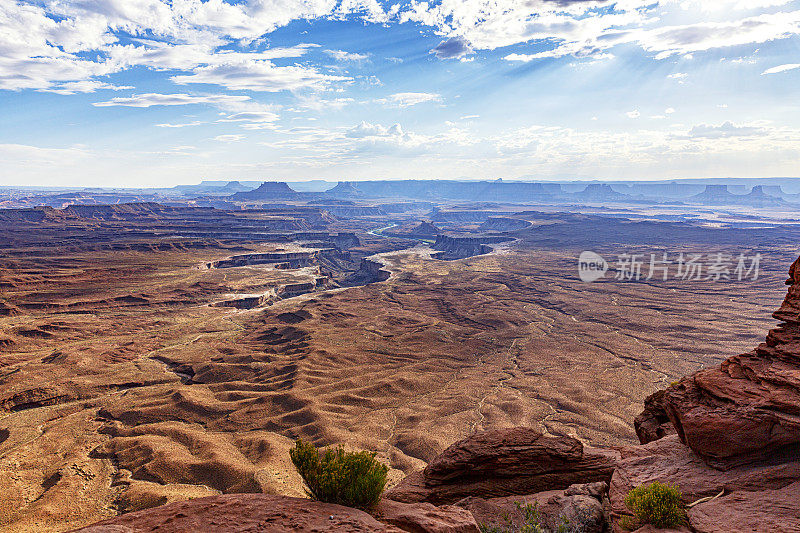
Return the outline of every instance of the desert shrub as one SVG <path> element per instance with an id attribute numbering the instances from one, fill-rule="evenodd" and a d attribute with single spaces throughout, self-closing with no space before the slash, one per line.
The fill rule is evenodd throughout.
<path id="1" fill-rule="evenodd" d="M 529 504 L 516 501 L 515 506 L 522 515 L 522 522 L 518 523 L 506 513 L 503 517 L 503 524 L 479 524 L 480 533 L 583 533 L 588 530 L 595 530 L 596 526 L 592 527 L 593 519 L 589 512 L 579 511 L 577 517 L 571 520 L 562 515 L 559 518 L 559 524 L 553 528 L 543 524 L 543 518 L 536 502 Z"/>
<path id="2" fill-rule="evenodd" d="M 294 448 L 290 450 L 291 460 L 305 482 L 309 497 L 319 501 L 363 509 L 369 509 L 377 504 L 386 484 L 388 467 L 375 459 L 375 453 L 363 452 L 346 452 L 342 446 L 334 449 L 330 448 L 322 452 L 310 443 L 305 443 L 298 439 Z"/>
<path id="3" fill-rule="evenodd" d="M 649 485 L 635 488 L 629 492 L 624 501 L 625 504 L 633 514 L 633 519 L 626 520 L 624 526 L 631 529 L 646 524 L 650 524 L 659 528 L 676 527 L 685 523 L 686 517 L 683 507 L 681 493 L 675 486 L 654 482 Z"/>
<path id="4" fill-rule="evenodd" d="M 513 502 L 522 516 L 522 520 L 519 524 L 506 513 L 503 517 L 503 524 L 479 524 L 480 533 L 583 533 L 587 530 L 592 529 L 591 524 L 593 520 L 591 515 L 586 512 L 579 512 L 575 520 L 570 520 L 563 516 L 559 516 L 559 524 L 553 528 L 542 524 L 543 518 L 536 502 L 530 504 L 517 501 Z"/>
<path id="5" fill-rule="evenodd" d="M 504 521 L 504 525 L 497 525 L 493 524 L 489 525 L 483 524 L 479 524 L 479 529 L 481 533 L 546 533 L 540 522 L 541 518 L 537 504 L 522 503 L 517 501 L 513 503 L 522 515 L 522 522 L 518 523 L 507 514 L 503 517 Z"/>

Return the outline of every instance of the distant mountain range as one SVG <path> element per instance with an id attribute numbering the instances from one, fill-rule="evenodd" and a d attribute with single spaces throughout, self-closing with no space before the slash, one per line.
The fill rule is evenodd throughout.
<path id="1" fill-rule="evenodd" d="M 788 193 L 784 187 L 800 191 L 800 179 L 791 180 L 775 178 L 758 183 L 754 181 L 732 180 L 728 183 L 720 183 L 716 180 L 675 180 L 667 182 L 532 182 L 510 181 L 400 180 L 343 181 L 335 184 L 320 181 L 314 182 L 315 187 L 327 183 L 329 188 L 321 191 L 297 190 L 295 183 L 271 181 L 258 182 L 244 181 L 204 181 L 196 185 L 182 185 L 166 189 L 106 189 L 40 190 L 0 188 L 0 207 L 23 207 L 46 206 L 59 208 L 71 205 L 91 205 L 139 202 L 157 202 L 170 205 L 239 209 L 243 206 L 274 204 L 278 202 L 310 202 L 336 210 L 354 202 L 375 199 L 395 199 L 403 201 L 442 202 L 447 201 L 550 204 L 554 205 L 624 203 L 707 205 L 711 206 L 734 205 L 766 208 L 785 208 L 800 207 L 800 193 Z"/>

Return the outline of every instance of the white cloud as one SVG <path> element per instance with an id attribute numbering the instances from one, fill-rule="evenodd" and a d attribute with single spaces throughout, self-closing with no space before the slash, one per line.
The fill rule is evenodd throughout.
<path id="1" fill-rule="evenodd" d="M 234 87 L 240 85 L 229 79 L 241 74 L 258 78 L 252 85 L 254 89 L 271 91 L 321 85 L 347 79 L 327 76 L 310 67 L 300 66 L 281 67 L 271 60 L 301 57 L 312 44 L 250 52 L 236 52 L 220 47 L 231 44 L 251 42 L 294 20 L 332 15 L 337 4 L 330 0 L 289 0 L 278 3 L 254 1 L 234 5 L 219 1 L 183 0 L 177 3 L 158 0 L 73 0 L 30 5 L 11 0 L 0 3 L 0 90 L 40 89 L 61 92 L 92 92 L 90 85 L 65 85 L 71 83 L 95 83 L 94 90 L 103 88 L 95 78 L 138 66 L 150 68 L 189 71 L 186 82 L 211 83 Z M 378 13 L 368 3 L 350 2 L 349 7 L 341 3 L 337 11 L 338 16 L 374 17 Z M 133 35 L 132 43 L 124 45 L 119 43 L 119 34 Z"/>
<path id="2" fill-rule="evenodd" d="M 268 60 L 241 60 L 196 67 L 190 75 L 176 75 L 169 79 L 178 84 L 212 84 L 222 86 L 234 90 L 246 90 L 270 92 L 289 91 L 295 91 L 301 89 L 324 89 L 334 82 L 346 82 L 352 79 L 348 77 L 324 74 L 312 68 L 303 66 L 277 66 Z"/>
<path id="3" fill-rule="evenodd" d="M 465 38 L 458 36 L 442 41 L 429 52 L 440 59 L 460 59 L 464 60 L 467 55 L 474 53 L 473 49 Z"/>
<path id="4" fill-rule="evenodd" d="M 72 95 L 78 93 L 92 93 L 98 90 L 112 90 L 116 91 L 133 89 L 136 87 L 130 86 L 119 86 L 95 80 L 83 80 L 71 82 L 63 82 L 54 87 L 38 89 L 41 91 L 50 92 L 65 95 Z"/>
<path id="5" fill-rule="evenodd" d="M 627 111 L 626 115 L 628 118 L 635 119 L 640 117 L 641 115 L 641 113 L 637 110 L 633 110 L 628 112 Z"/>
<path id="6" fill-rule="evenodd" d="M 361 123 L 347 131 L 345 135 L 351 138 L 385 137 L 403 137 L 403 132 L 400 124 L 395 124 L 389 127 L 385 127 L 379 124 L 374 124 L 363 121 Z"/>
<path id="7" fill-rule="evenodd" d="M 679 72 L 678 73 L 674 73 L 667 76 L 668 79 L 675 79 L 682 80 L 688 77 L 688 74 Z"/>
<path id="8" fill-rule="evenodd" d="M 245 137 L 244 135 L 234 134 L 226 134 L 224 135 L 215 136 L 213 140 L 221 142 L 235 142 L 243 140 Z"/>
<path id="9" fill-rule="evenodd" d="M 405 92 L 403 93 L 396 93 L 384 98 L 376 99 L 375 102 L 389 107 L 405 108 L 427 102 L 438 102 L 442 100 L 441 95 L 435 93 L 415 92 Z"/>
<path id="10" fill-rule="evenodd" d="M 250 112 L 241 112 L 232 114 L 221 120 L 224 122 L 235 122 L 239 121 L 246 122 L 273 122 L 279 119 L 279 115 L 275 113 L 267 111 L 252 111 Z"/>
<path id="11" fill-rule="evenodd" d="M 361 62 L 365 61 L 369 58 L 369 54 L 363 54 L 348 52 L 340 50 L 324 50 L 324 53 L 335 59 L 336 61 L 341 62 Z"/>
<path id="12" fill-rule="evenodd" d="M 157 127 L 168 128 L 180 128 L 196 126 L 204 124 L 204 122 L 200 121 L 195 121 L 188 123 L 181 123 L 177 124 L 167 123 L 156 124 Z"/>
<path id="13" fill-rule="evenodd" d="M 749 2 L 737 0 L 717 0 L 713 2 L 630 0 L 614 2 L 614 9 L 598 12 L 597 8 L 609 2 L 587 0 L 563 1 L 535 0 L 520 2 L 509 0 L 475 0 L 468 2 L 448 2 L 434 3 L 413 1 L 400 14 L 400 20 L 421 23 L 435 28 L 448 39 L 438 46 L 443 47 L 441 58 L 466 55 L 466 49 L 491 50 L 518 44 L 535 42 L 551 46 L 548 50 L 531 53 L 513 52 L 504 56 L 507 61 L 528 61 L 572 55 L 579 57 L 590 56 L 595 57 L 618 45 L 634 43 L 661 59 L 680 53 L 688 58 L 694 52 L 745 44 L 756 44 L 800 34 L 800 11 L 779 12 L 739 18 L 736 10 L 761 9 L 788 4 L 790 0 L 768 0 Z M 672 13 L 680 13 L 680 18 L 691 20 L 685 25 L 659 26 L 660 19 L 675 20 Z M 725 12 L 733 20 L 708 22 L 709 6 L 713 6 L 715 16 Z"/>
<path id="14" fill-rule="evenodd" d="M 145 108 L 153 106 L 169 106 L 199 104 L 222 105 L 244 102 L 251 99 L 247 96 L 222 95 L 194 96 L 182 93 L 173 94 L 147 93 L 130 97 L 116 97 L 104 102 L 96 102 L 91 105 L 98 107 L 123 106 Z"/>
<path id="15" fill-rule="evenodd" d="M 636 40 L 645 50 L 656 53 L 656 58 L 664 58 L 677 54 L 685 54 L 739 45 L 758 44 L 795 35 L 800 34 L 800 11 L 760 15 L 726 22 L 707 22 L 659 28 L 653 30 L 636 32 Z"/>
<path id="16" fill-rule="evenodd" d="M 768 134 L 773 130 L 761 125 L 744 124 L 740 125 L 735 124 L 732 122 L 728 121 L 718 125 L 700 124 L 695 126 L 688 132 L 688 136 L 692 138 L 720 139 L 724 138 L 747 137 L 762 136 Z"/>
<path id="17" fill-rule="evenodd" d="M 761 75 L 767 75 L 785 72 L 791 70 L 800 69 L 800 64 L 786 64 L 774 67 L 765 70 Z"/>
<path id="18" fill-rule="evenodd" d="M 296 108 L 292 108 L 291 111 L 311 110 L 318 111 L 324 111 L 339 110 L 355 102 L 354 98 L 346 97 L 328 99 L 320 97 L 318 94 L 314 94 L 310 96 L 298 95 L 299 104 Z"/>

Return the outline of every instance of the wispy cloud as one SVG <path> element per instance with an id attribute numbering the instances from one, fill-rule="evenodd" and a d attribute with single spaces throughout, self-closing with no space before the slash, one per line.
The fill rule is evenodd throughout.
<path id="1" fill-rule="evenodd" d="M 244 135 L 234 134 L 226 134 L 222 135 L 215 136 L 213 140 L 221 142 L 227 142 L 225 143 L 240 141 L 246 137 Z"/>
<path id="2" fill-rule="evenodd" d="M 339 62 L 354 62 L 359 63 L 365 61 L 369 59 L 369 54 L 363 54 L 343 51 L 341 50 L 332 50 L 328 49 L 323 52 L 328 55 L 334 59 Z"/>
<path id="3" fill-rule="evenodd" d="M 417 92 L 406 92 L 402 93 L 396 93 L 384 98 L 376 99 L 375 102 L 389 107 L 394 107 L 405 108 L 428 102 L 438 102 L 442 101 L 441 95 L 435 93 Z"/>
<path id="4" fill-rule="evenodd" d="M 250 97 L 246 96 L 224 95 L 220 94 L 204 96 L 195 96 L 183 93 L 171 94 L 149 93 L 127 97 L 116 97 L 106 101 L 92 103 L 93 106 L 100 107 L 123 106 L 145 108 L 155 106 L 171 106 L 201 104 L 222 105 L 248 101 Z"/>
<path id="5" fill-rule="evenodd" d="M 765 70 L 761 75 L 766 75 L 775 74 L 797 69 L 800 69 L 800 64 L 786 64 L 774 67 Z"/>

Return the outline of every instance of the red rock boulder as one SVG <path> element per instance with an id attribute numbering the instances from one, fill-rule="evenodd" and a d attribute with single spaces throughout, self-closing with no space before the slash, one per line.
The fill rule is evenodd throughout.
<path id="1" fill-rule="evenodd" d="M 645 399 L 643 412 L 635 418 L 634 423 L 635 430 L 641 444 L 646 444 L 672 434 L 677 433 L 670 420 L 665 408 L 664 401 L 666 391 L 660 390 Z"/>
<path id="2" fill-rule="evenodd" d="M 478 525 L 470 511 L 456 506 L 443 506 L 437 507 L 429 503 L 404 503 L 383 499 L 373 513 L 376 518 L 384 523 L 393 525 L 412 533 L 479 533 Z"/>
<path id="3" fill-rule="evenodd" d="M 403 533 L 401 529 L 382 523 L 363 511 L 343 506 L 312 501 L 307 499 L 258 494 L 231 494 L 183 501 L 141 511 L 125 514 L 76 531 L 82 533 L 144 533 L 149 532 L 170 533 L 203 532 L 226 533 L 258 533 L 262 532 L 279 533 L 301 532 L 364 533 Z"/>
<path id="4" fill-rule="evenodd" d="M 408 476 L 385 495 L 387 499 L 404 502 L 431 502 L 437 504 L 454 503 L 468 496 L 487 498 L 529 494 L 549 490 L 564 489 L 573 484 L 610 480 L 618 454 L 614 451 L 585 448 L 579 441 L 570 437 L 558 437 L 546 436 L 536 429 L 518 427 L 491 431 L 474 435 L 452 445 L 432 460 L 424 470 Z"/>

